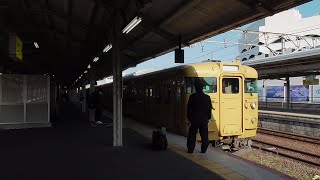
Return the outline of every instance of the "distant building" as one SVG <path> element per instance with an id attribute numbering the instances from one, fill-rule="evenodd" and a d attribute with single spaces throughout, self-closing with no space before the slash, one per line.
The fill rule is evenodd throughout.
<path id="1" fill-rule="evenodd" d="M 301 51 L 305 51 L 311 48 L 320 48 L 320 41 L 312 42 L 312 37 L 320 37 L 320 15 L 304 18 L 297 9 L 289 9 L 291 10 L 284 11 L 253 23 L 247 27 L 248 32 L 244 34 L 239 40 L 238 50 L 241 61 L 245 61 L 258 59 Z M 291 90 L 290 88 L 291 101 L 296 103 L 299 102 L 320 103 L 320 85 L 303 86 L 303 77 L 291 77 L 290 80 Z M 286 97 L 286 89 L 284 80 L 259 80 L 258 84 L 259 88 L 259 101 L 276 101 L 284 102 Z M 309 37 L 300 41 L 295 35 Z M 269 32 L 266 36 L 258 32 Z M 289 34 L 287 37 L 280 34 Z M 316 77 L 318 80 L 319 76 Z"/>
<path id="2" fill-rule="evenodd" d="M 291 10 L 284 11 L 253 23 L 249 26 L 247 28 L 248 31 L 267 32 L 272 32 L 266 36 L 260 33 L 249 32 L 243 35 L 239 40 L 240 45 L 238 46 L 239 54 L 241 61 L 251 60 L 259 58 L 259 59 L 276 55 L 289 53 L 298 51 L 302 51 L 311 47 L 311 49 L 313 45 L 320 47 L 320 41 L 313 41 L 311 37 L 316 37 L 320 37 L 320 15 L 304 18 L 302 16 L 297 9 L 289 9 Z M 280 33 L 304 36 L 310 37 L 306 40 L 302 40 L 293 36 L 281 36 L 281 34 L 271 34 L 273 33 Z"/>

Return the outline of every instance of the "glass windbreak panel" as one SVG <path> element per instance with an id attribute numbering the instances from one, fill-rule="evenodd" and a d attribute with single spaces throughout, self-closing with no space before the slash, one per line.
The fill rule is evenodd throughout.
<path id="1" fill-rule="evenodd" d="M 185 93 L 188 94 L 195 93 L 196 91 L 194 86 L 194 82 L 197 81 L 201 82 L 201 83 L 203 86 L 203 92 L 206 93 L 216 93 L 217 91 L 217 78 L 213 77 L 186 77 L 185 80 Z"/>
<path id="2" fill-rule="evenodd" d="M 21 75 L 2 75 L 2 103 L 5 104 L 22 104 L 23 102 L 23 76 Z M 0 98 L 1 100 L 1 96 Z"/>
<path id="3" fill-rule="evenodd" d="M 258 91 L 257 79 L 245 79 L 245 93 L 257 93 Z"/>
<path id="4" fill-rule="evenodd" d="M 238 94 L 239 92 L 239 79 L 237 78 L 224 78 L 222 81 L 222 93 L 227 94 Z"/>

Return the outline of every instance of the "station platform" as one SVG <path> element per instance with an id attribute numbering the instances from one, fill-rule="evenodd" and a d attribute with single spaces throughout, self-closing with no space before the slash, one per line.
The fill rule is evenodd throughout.
<path id="1" fill-rule="evenodd" d="M 299 103 L 299 106 L 291 107 L 291 109 L 287 109 L 287 108 L 283 106 L 284 107 L 264 107 L 263 105 L 259 106 L 259 110 L 271 111 L 280 112 L 292 113 L 301 114 L 315 115 L 319 115 L 320 117 L 320 104 L 317 104 Z"/>
<path id="2" fill-rule="evenodd" d="M 311 114 L 302 110 L 298 111 L 292 111 L 278 110 L 270 109 L 272 110 L 266 109 L 259 109 L 259 115 L 273 115 L 284 116 L 297 119 L 298 120 L 307 119 L 305 120 L 320 122 L 320 114 Z"/>
<path id="3" fill-rule="evenodd" d="M 198 143 L 194 154 L 186 154 L 186 138 L 172 133 L 168 133 L 168 137 L 169 147 L 167 151 L 153 151 L 151 148 L 151 138 L 152 127 L 137 122 L 128 118 L 124 118 L 123 140 L 124 146 L 121 150 L 115 149 L 112 145 L 112 126 L 108 124 L 104 126 L 94 128 L 89 126 L 88 119 L 88 114 L 82 113 L 73 104 L 66 104 L 61 107 L 60 115 L 52 128 L 8 130 L 0 131 L 0 140 L 1 144 L 0 153 L 0 179 L 13 180 L 17 179 L 48 180 L 60 180 L 67 179 L 86 180 L 90 179 L 94 180 L 105 179 L 132 179 L 147 180 L 182 179 L 190 180 L 199 179 L 289 179 L 289 177 L 265 167 L 241 159 L 231 154 L 225 153 L 213 148 L 209 148 L 206 154 L 200 154 L 199 145 Z M 110 116 L 110 113 L 105 112 L 106 117 Z M 105 121 L 111 121 L 111 119 L 106 118 Z"/>
<path id="4" fill-rule="evenodd" d="M 283 132 L 287 133 L 291 133 L 299 135 L 308 136 L 313 137 L 320 138 L 320 114 L 312 114 L 311 115 L 309 111 L 304 111 L 303 109 L 292 111 L 279 110 L 271 109 L 259 109 L 259 119 L 258 124 L 260 128 L 264 128 Z"/>

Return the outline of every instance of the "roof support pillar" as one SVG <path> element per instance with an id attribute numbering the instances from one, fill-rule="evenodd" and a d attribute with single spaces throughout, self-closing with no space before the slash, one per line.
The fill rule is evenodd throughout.
<path id="1" fill-rule="evenodd" d="M 82 80 L 82 93 L 81 91 L 82 95 L 82 112 L 86 112 L 86 83 L 85 76 Z"/>
<path id="2" fill-rule="evenodd" d="M 90 78 L 90 95 L 92 95 L 94 93 L 95 89 L 95 64 L 91 64 L 93 65 L 90 68 L 90 72 L 89 70 L 90 76 L 89 74 Z M 95 111 L 94 109 L 90 109 L 90 122 L 94 122 L 95 120 Z"/>
<path id="3" fill-rule="evenodd" d="M 291 109 L 290 108 L 291 99 L 290 92 L 290 78 L 288 75 L 286 78 L 286 98 L 287 96 L 286 100 L 287 110 Z"/>
<path id="4" fill-rule="evenodd" d="M 113 39 L 112 48 L 112 52 L 113 80 L 113 146 L 117 148 L 122 148 L 122 94 L 122 65 L 120 55 L 120 34 L 121 30 L 119 25 L 120 17 L 119 10 L 115 10 L 114 20 L 113 23 L 113 34 L 112 32 Z"/>

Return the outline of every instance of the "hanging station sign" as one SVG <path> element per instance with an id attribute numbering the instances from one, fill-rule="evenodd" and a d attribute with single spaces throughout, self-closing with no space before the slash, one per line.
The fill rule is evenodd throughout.
<path id="1" fill-rule="evenodd" d="M 316 79 L 316 75 L 309 75 L 308 77 L 307 75 L 303 81 L 303 85 L 319 85 L 319 79 Z"/>

